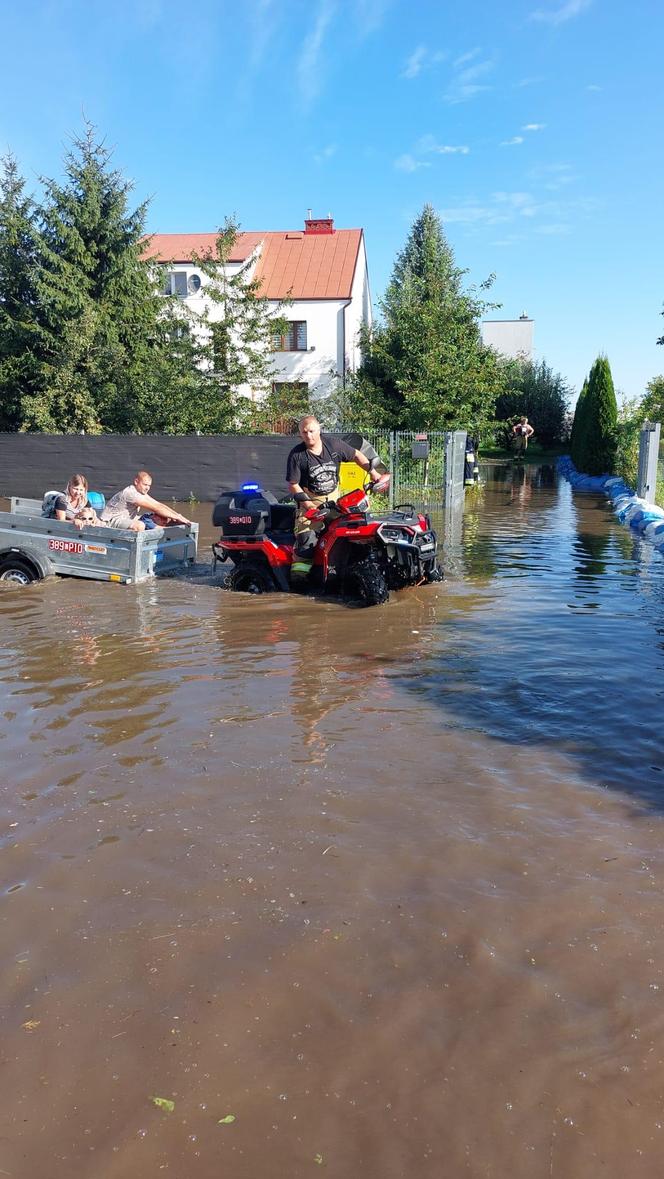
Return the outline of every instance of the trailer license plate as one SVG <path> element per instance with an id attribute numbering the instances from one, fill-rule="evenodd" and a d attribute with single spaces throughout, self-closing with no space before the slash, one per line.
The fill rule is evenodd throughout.
<path id="1" fill-rule="evenodd" d="M 75 541 L 65 540 L 61 540 L 53 538 L 48 540 L 48 548 L 53 551 L 66 553 L 74 555 L 81 555 L 84 551 L 84 547 L 82 543 Z"/>

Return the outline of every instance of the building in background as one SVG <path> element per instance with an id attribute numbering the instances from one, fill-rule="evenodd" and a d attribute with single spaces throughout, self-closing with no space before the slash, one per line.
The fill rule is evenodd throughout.
<path id="1" fill-rule="evenodd" d="M 261 280 L 261 293 L 273 303 L 276 314 L 281 300 L 290 300 L 282 314 L 290 321 L 287 333 L 275 340 L 274 360 L 276 370 L 275 385 L 301 385 L 311 392 L 312 399 L 330 394 L 337 379 L 344 380 L 348 371 L 355 371 L 360 362 L 359 332 L 362 325 L 371 325 L 371 302 L 363 229 L 336 229 L 332 218 L 314 219 L 309 215 L 302 230 L 240 232 L 227 270 L 232 274 L 249 262 L 248 274 Z M 191 256 L 215 255 L 216 233 L 153 234 L 143 256 L 154 259 L 164 271 L 164 293 L 174 294 L 187 301 L 193 311 L 208 310 L 211 321 L 220 310 L 205 294 L 206 276 L 194 264 Z"/>
<path id="2" fill-rule="evenodd" d="M 482 322 L 481 329 L 483 343 L 507 358 L 533 361 L 533 351 L 534 321 L 527 316 L 525 311 L 517 320 L 487 320 Z"/>

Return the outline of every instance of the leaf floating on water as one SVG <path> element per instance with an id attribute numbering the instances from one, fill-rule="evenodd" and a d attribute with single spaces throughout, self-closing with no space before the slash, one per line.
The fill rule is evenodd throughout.
<path id="1" fill-rule="evenodd" d="M 236 1119 L 235 1115 L 230 1114 L 219 1120 L 218 1124 L 222 1125 L 229 1124 L 233 1123 Z"/>
<path id="2" fill-rule="evenodd" d="M 30 1032 L 34 1030 L 40 1026 L 41 1021 L 39 1020 L 30 1019 L 26 1021 L 21 1025 L 23 1029 Z"/>
<path id="3" fill-rule="evenodd" d="M 150 1099 L 156 1106 L 166 1112 L 172 1113 L 175 1108 L 175 1102 L 169 1099 L 156 1096 L 151 1096 Z"/>
<path id="4" fill-rule="evenodd" d="M 314 1157 L 314 1162 L 318 1165 L 322 1165 L 324 1160 L 323 1161 L 323 1156 L 319 1153 L 317 1153 Z"/>

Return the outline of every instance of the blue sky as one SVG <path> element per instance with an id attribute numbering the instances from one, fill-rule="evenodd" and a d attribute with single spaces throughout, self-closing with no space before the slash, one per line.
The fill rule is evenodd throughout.
<path id="1" fill-rule="evenodd" d="M 495 318 L 516 318 L 524 309 L 535 321 L 535 350 L 577 389 L 600 350 L 608 354 L 617 388 L 627 396 L 642 395 L 647 381 L 664 370 L 664 348 L 654 344 L 663 331 L 664 273 L 661 227 L 664 167 L 661 68 L 664 7 L 658 0 L 483 0 L 449 3 L 397 0 L 251 0 L 234 4 L 199 0 L 192 6 L 170 0 L 49 0 L 3 5 L 3 84 L 0 102 L 0 147 L 12 149 L 34 190 L 39 174 L 60 175 L 62 154 L 85 114 L 115 148 L 115 163 L 134 180 L 137 200 L 150 197 L 149 229 L 156 231 L 211 231 L 233 212 L 246 230 L 297 228 L 310 207 L 316 217 L 332 214 L 338 227 L 365 228 L 373 297 L 377 301 L 414 218 L 427 200 L 439 211 L 458 262 L 476 284 L 495 271 Z"/>

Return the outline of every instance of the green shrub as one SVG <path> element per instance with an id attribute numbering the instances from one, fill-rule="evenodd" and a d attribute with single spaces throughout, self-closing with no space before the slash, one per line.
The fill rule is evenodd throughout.
<path id="1" fill-rule="evenodd" d="M 617 440 L 617 404 L 608 357 L 600 356 L 595 362 L 589 375 L 586 393 L 582 397 L 576 413 L 572 458 L 577 470 L 590 474 L 611 473 L 615 468 Z"/>

